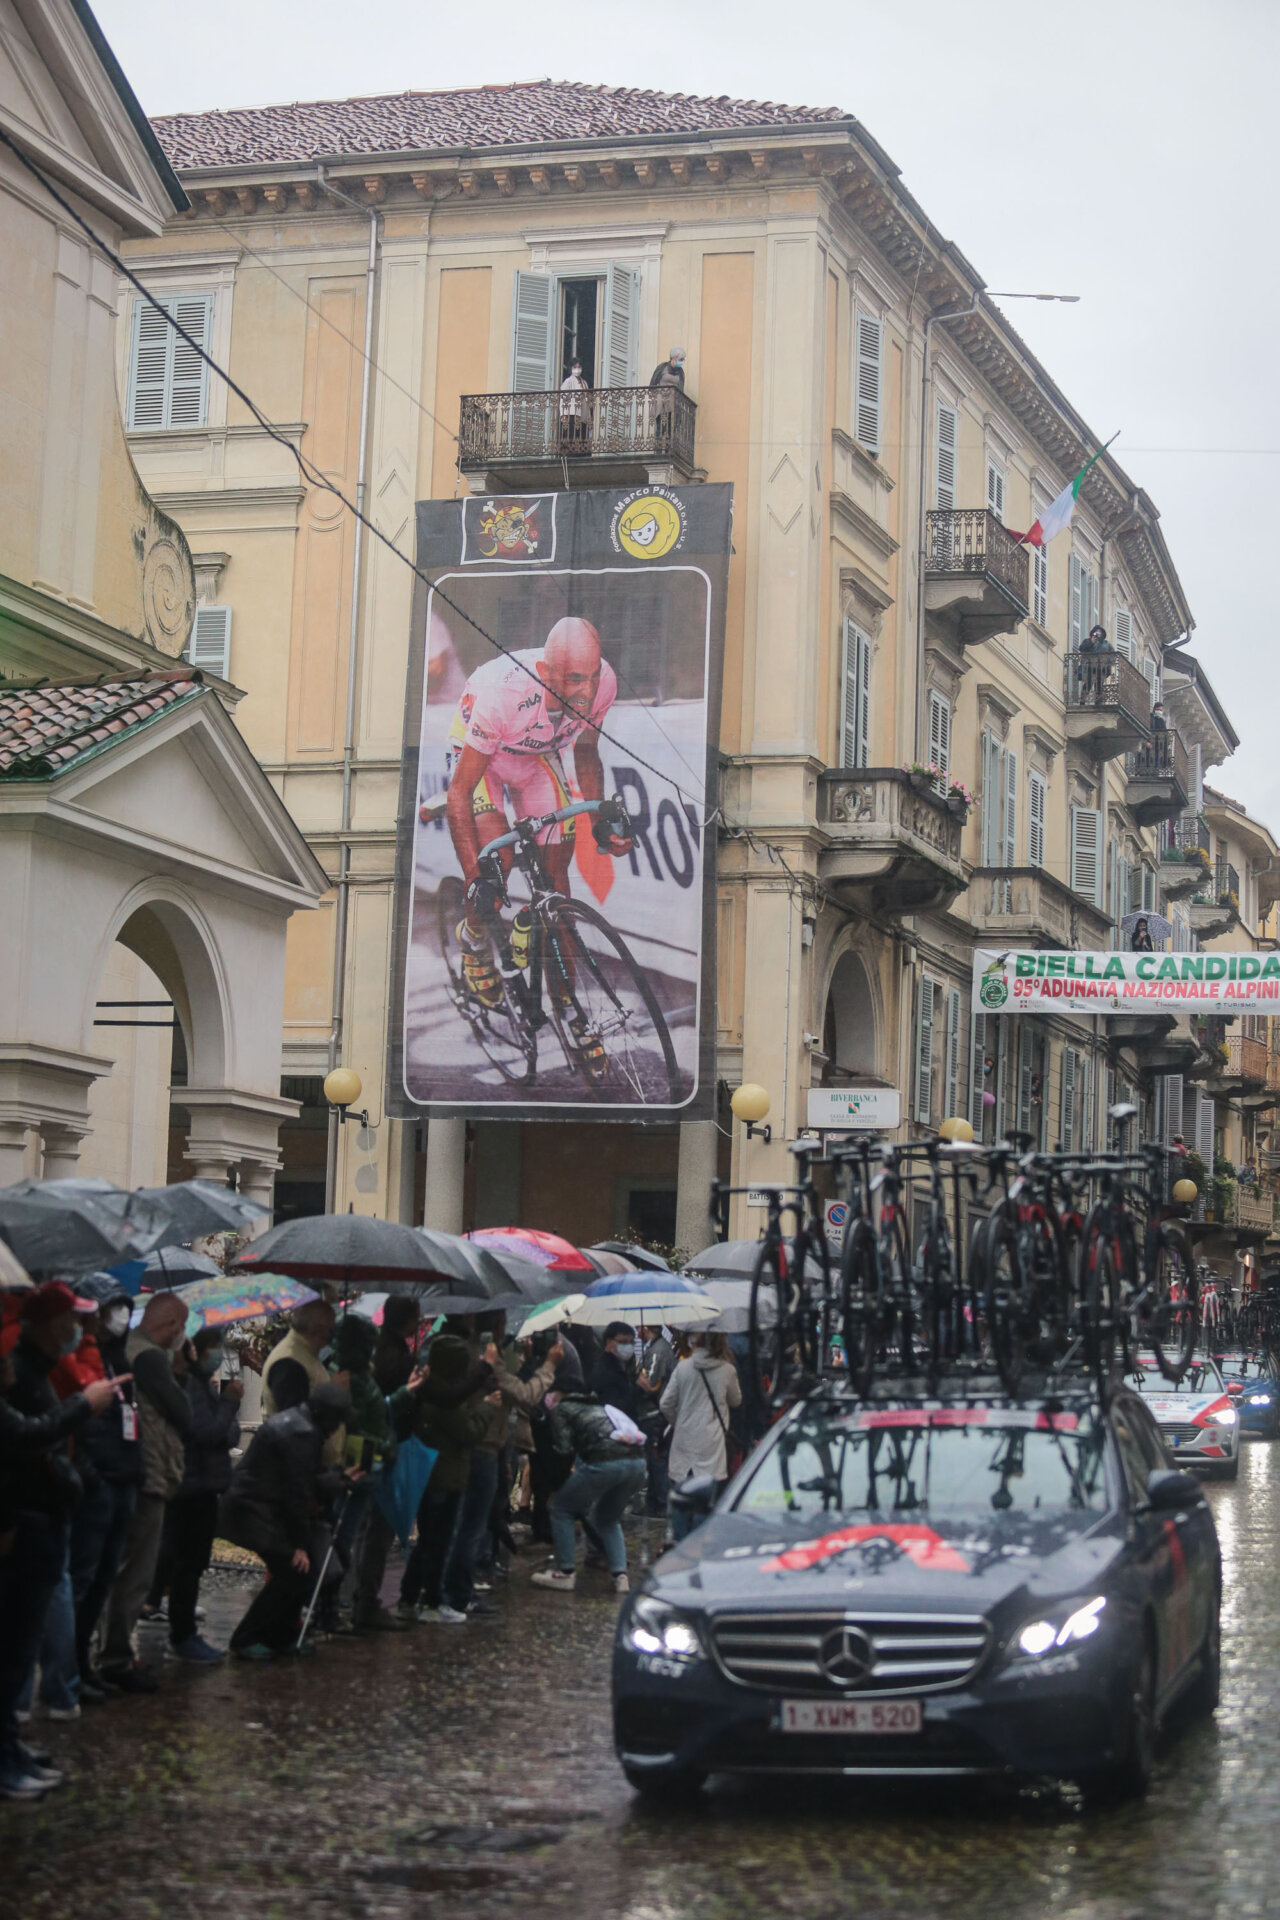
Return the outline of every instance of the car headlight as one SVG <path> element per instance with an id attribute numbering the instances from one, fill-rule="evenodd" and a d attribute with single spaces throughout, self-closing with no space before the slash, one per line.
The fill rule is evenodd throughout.
<path id="1" fill-rule="evenodd" d="M 650 1595 L 641 1594 L 635 1598 L 622 1635 L 624 1645 L 639 1653 L 661 1654 L 671 1658 L 687 1660 L 702 1657 L 702 1644 L 696 1625 L 683 1613 Z"/>
<path id="2" fill-rule="evenodd" d="M 1270 1404 L 1273 1397 L 1270 1393 L 1264 1392 L 1250 1394 L 1248 1403 L 1252 1406 L 1262 1406 Z"/>
<path id="3" fill-rule="evenodd" d="M 1234 1408 L 1217 1409 L 1209 1416 L 1214 1423 L 1223 1426 L 1230 1426 L 1236 1424 L 1238 1416 Z"/>
<path id="4" fill-rule="evenodd" d="M 1098 1596 L 1068 1612 L 1064 1618 L 1060 1615 L 1035 1619 L 1026 1624 L 1017 1636 L 1016 1648 L 1024 1657 L 1039 1660 L 1053 1649 L 1080 1642 L 1090 1637 L 1098 1630 L 1106 1603 L 1105 1596 Z"/>

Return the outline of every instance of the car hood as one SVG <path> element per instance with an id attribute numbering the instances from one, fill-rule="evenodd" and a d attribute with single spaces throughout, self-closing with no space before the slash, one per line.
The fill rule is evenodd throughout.
<path id="1" fill-rule="evenodd" d="M 1142 1402 L 1159 1425 L 1203 1424 L 1210 1412 L 1228 1408 L 1233 1404 L 1230 1396 L 1216 1388 L 1203 1393 L 1153 1392 L 1143 1391 Z"/>
<path id="2" fill-rule="evenodd" d="M 715 1515 L 657 1563 L 647 1584 L 673 1604 L 714 1611 L 742 1606 L 986 1611 L 1021 1592 L 1034 1606 L 1098 1583 L 1124 1545 L 1124 1526 L 1120 1515 L 1065 1511 L 1050 1514 L 968 1513 L 940 1518 L 822 1516 L 807 1524 L 732 1512 Z"/>

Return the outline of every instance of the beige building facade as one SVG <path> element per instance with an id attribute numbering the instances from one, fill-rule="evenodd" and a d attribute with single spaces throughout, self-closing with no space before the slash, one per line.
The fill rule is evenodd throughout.
<path id="1" fill-rule="evenodd" d="M 323 1203 L 323 1073 L 334 1058 L 362 1074 L 371 1125 L 335 1129 L 335 1204 L 448 1226 L 517 1219 L 587 1238 L 630 1231 L 701 1246 L 707 1181 L 716 1167 L 744 1183 L 786 1176 L 785 1142 L 808 1127 L 810 1089 L 856 1083 L 898 1090 L 904 1131 L 965 1112 L 987 1136 L 1019 1125 L 1048 1144 L 1101 1139 L 1107 1098 L 1133 1091 L 1149 1125 L 1170 1128 L 1166 1080 L 1208 1069 L 1198 1040 L 1159 1021 L 1109 1024 L 974 1017 L 970 955 L 980 945 L 1111 947 L 1128 912 L 1166 912 L 1175 946 L 1196 940 L 1205 777 L 1237 740 L 1187 642 L 1194 626 L 1152 502 L 1107 454 L 1087 478 L 1073 525 L 1041 553 L 1015 541 L 1099 444 L 859 123 L 840 113 L 541 84 L 172 118 L 156 126 L 192 206 L 128 249 L 133 266 L 275 423 L 270 435 L 216 379 L 184 380 L 155 353 L 146 306 L 125 296 L 117 361 L 134 459 L 152 495 L 187 535 L 200 588 L 192 657 L 241 692 L 236 724 L 333 883 L 319 911 L 291 926 L 283 1030 L 286 1088 L 304 1104 L 280 1177 L 300 1207 Z M 758 1080 L 771 1094 L 772 1141 L 744 1138 L 728 1116 L 666 1129 L 388 1120 L 384 1097 L 397 798 L 413 576 L 401 557 L 357 528 L 320 476 L 365 504 L 381 536 L 411 556 L 413 502 L 491 489 L 729 480 L 736 495 L 722 706 L 716 1036 L 720 1087 Z M 686 351 L 687 432 L 659 444 L 640 403 L 570 471 L 553 433 L 513 442 L 501 421 L 547 418 L 571 353 L 585 354 L 599 420 L 619 418 L 673 344 Z M 1079 650 L 1099 622 L 1113 649 L 1101 660 Z M 1252 914 L 1272 896 L 1250 853 Z M 734 1230 L 753 1232 L 759 1216 L 741 1204 Z"/>

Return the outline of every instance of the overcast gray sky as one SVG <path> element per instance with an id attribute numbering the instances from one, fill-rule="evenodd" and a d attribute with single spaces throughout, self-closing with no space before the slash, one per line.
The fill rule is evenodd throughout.
<path id="1" fill-rule="evenodd" d="M 1070 9 L 960 5 L 957 0 L 651 0 L 643 7 L 574 0 L 452 8 L 413 0 L 182 0 L 94 0 L 100 21 L 147 111 L 159 113 L 549 77 L 844 108 L 857 115 L 893 157 L 913 193 L 993 288 L 1078 292 L 1079 306 L 1010 305 L 1010 317 L 1100 436 L 1122 430 L 1115 452 L 1154 499 L 1198 625 L 1195 645 L 1242 738 L 1239 753 L 1212 777 L 1280 832 L 1279 667 L 1273 642 L 1271 496 L 1280 479 L 1280 388 L 1270 368 L 1280 300 L 1272 129 L 1280 50 L 1278 0 L 1076 0 Z"/>

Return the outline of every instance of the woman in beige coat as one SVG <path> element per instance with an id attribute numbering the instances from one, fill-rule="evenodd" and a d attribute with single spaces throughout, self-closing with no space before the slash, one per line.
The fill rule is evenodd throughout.
<path id="1" fill-rule="evenodd" d="M 742 1404 L 741 1388 L 725 1334 L 695 1332 L 690 1335 L 690 1355 L 677 1365 L 660 1400 L 660 1410 L 673 1428 L 669 1460 L 670 1485 L 675 1489 L 690 1476 L 711 1475 L 722 1489 L 728 1478 L 729 1411 Z M 673 1537 L 678 1541 L 693 1529 L 694 1518 L 674 1504 L 671 1511 Z"/>

